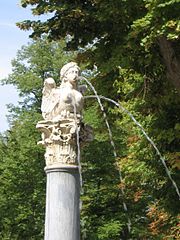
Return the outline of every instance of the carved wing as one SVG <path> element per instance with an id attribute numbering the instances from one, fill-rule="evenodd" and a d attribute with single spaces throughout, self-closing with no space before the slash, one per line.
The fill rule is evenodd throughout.
<path id="1" fill-rule="evenodd" d="M 44 81 L 44 85 L 42 93 L 43 93 L 42 100 L 41 109 L 43 118 L 46 120 L 51 120 L 51 113 L 53 109 L 56 104 L 57 100 L 56 93 L 55 95 L 56 84 L 53 78 L 48 78 Z"/>

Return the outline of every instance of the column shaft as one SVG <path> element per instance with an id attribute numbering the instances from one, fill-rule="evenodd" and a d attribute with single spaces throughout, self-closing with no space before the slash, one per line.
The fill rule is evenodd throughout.
<path id="1" fill-rule="evenodd" d="M 69 166 L 66 168 L 52 168 L 50 169 L 46 168 L 47 178 L 46 201 L 46 210 L 45 231 L 45 240 L 80 240 L 80 217 L 79 204 L 80 192 L 79 175 L 78 168 Z"/>

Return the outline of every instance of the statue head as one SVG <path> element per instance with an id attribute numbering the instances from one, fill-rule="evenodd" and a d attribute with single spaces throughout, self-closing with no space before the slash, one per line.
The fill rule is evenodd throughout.
<path id="1" fill-rule="evenodd" d="M 73 85 L 76 84 L 77 81 L 80 74 L 80 69 L 77 64 L 78 63 L 72 62 L 70 62 L 68 63 L 62 67 L 62 68 L 60 72 L 60 78 L 63 84 L 64 83 L 69 82 Z"/>

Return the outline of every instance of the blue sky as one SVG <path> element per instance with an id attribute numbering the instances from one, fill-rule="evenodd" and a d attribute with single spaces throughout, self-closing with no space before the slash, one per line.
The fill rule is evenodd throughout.
<path id="1" fill-rule="evenodd" d="M 23 44 L 27 43 L 28 39 L 28 32 L 25 32 L 20 30 L 16 27 L 15 23 L 24 19 L 29 16 L 30 11 L 26 11 L 25 9 L 21 8 L 19 4 L 18 5 L 18 0 L 1 0 L 0 3 L 0 31 L 1 35 L 0 40 L 0 75 L 1 77 L 8 74 L 11 68 L 11 64 L 10 63 L 12 58 L 15 57 L 17 51 Z"/>
<path id="2" fill-rule="evenodd" d="M 16 23 L 28 19 L 33 18 L 30 10 L 22 8 L 19 4 L 20 0 L 0 0 L 0 80 L 8 76 L 9 73 L 11 73 L 11 60 L 16 57 L 17 50 L 19 50 L 22 45 L 26 45 L 30 40 L 28 38 L 30 32 L 21 30 L 16 27 Z M 18 94 L 16 90 L 13 86 L 0 86 L 0 133 L 8 129 L 8 125 L 7 121 L 6 116 L 8 112 L 7 111 L 6 104 L 12 103 L 17 104 L 18 100 Z"/>

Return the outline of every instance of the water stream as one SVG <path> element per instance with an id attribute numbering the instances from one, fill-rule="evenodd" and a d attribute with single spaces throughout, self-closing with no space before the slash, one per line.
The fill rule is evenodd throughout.
<path id="1" fill-rule="evenodd" d="M 180 192 L 176 183 L 173 179 L 165 161 L 164 157 L 161 154 L 154 142 L 147 134 L 141 124 L 136 120 L 132 114 L 119 103 L 109 98 L 107 98 L 103 96 L 98 96 L 99 99 L 102 99 L 110 102 L 114 104 L 129 116 L 133 121 L 141 130 L 143 134 L 153 147 L 154 148 L 162 163 L 165 169 L 167 175 L 175 189 L 179 199 L 180 201 Z M 95 96 L 87 96 L 84 98 L 97 98 L 97 97 L 96 93 Z"/>
<path id="2" fill-rule="evenodd" d="M 119 103 L 109 98 L 107 98 L 103 96 L 99 96 L 93 85 L 84 77 L 81 77 L 81 79 L 86 81 L 86 82 L 90 87 L 94 93 L 96 95 L 85 96 L 84 99 L 91 98 L 96 98 L 103 114 L 104 119 L 108 130 L 110 141 L 113 148 L 113 153 L 116 160 L 117 156 L 115 145 L 113 139 L 112 132 L 109 123 L 107 119 L 107 116 L 104 110 L 103 104 L 102 104 L 101 100 L 104 100 L 112 103 L 128 115 L 139 128 L 142 132 L 143 134 L 153 147 L 154 148 L 162 163 L 165 169 L 165 171 L 172 184 L 175 189 L 179 199 L 180 201 L 180 192 L 176 183 L 173 179 L 164 159 L 159 150 L 152 139 L 148 136 L 141 124 L 136 120 L 132 114 Z M 132 225 L 130 217 L 129 217 L 127 205 L 125 201 L 125 193 L 123 187 L 120 188 L 123 200 L 123 208 L 126 214 L 127 220 L 127 226 L 129 234 L 131 233 L 131 227 Z M 122 173 L 121 175 L 121 170 L 117 162 L 116 163 L 119 174 L 119 179 L 121 183 L 123 182 Z"/>
<path id="3" fill-rule="evenodd" d="M 113 148 L 113 153 L 116 160 L 117 156 L 115 145 L 113 138 L 111 129 L 109 123 L 107 119 L 107 116 L 104 110 L 104 108 L 101 102 L 101 99 L 97 93 L 97 92 L 93 86 L 86 78 L 81 76 L 81 79 L 86 81 L 86 82 L 90 87 L 93 91 L 95 95 L 94 97 L 96 98 L 98 102 L 100 107 L 103 114 L 104 119 L 108 130 L 110 141 L 111 144 Z M 129 218 L 127 205 L 125 201 L 125 193 L 123 187 L 120 187 L 121 191 L 123 202 L 122 201 L 124 211 L 126 212 L 127 218 L 128 223 L 127 224 L 128 232 L 130 233 L 131 232 L 131 228 L 132 222 L 131 224 L 131 219 Z M 123 180 L 120 167 L 116 161 L 116 165 L 119 173 L 119 178 L 121 184 L 123 182 Z M 85 98 L 87 98 L 86 96 Z"/>
<path id="4" fill-rule="evenodd" d="M 76 128 L 76 135 L 77 151 L 77 158 L 78 166 L 80 181 L 80 190 L 82 194 L 83 190 L 83 184 L 82 175 L 81 162 L 81 158 L 80 154 L 81 156 L 80 147 L 80 142 L 79 138 L 80 139 L 79 135 L 80 131 L 80 125 L 78 123 L 77 112 L 75 103 L 75 99 L 73 98 L 72 97 L 72 102 L 74 110 L 74 116 Z"/>

